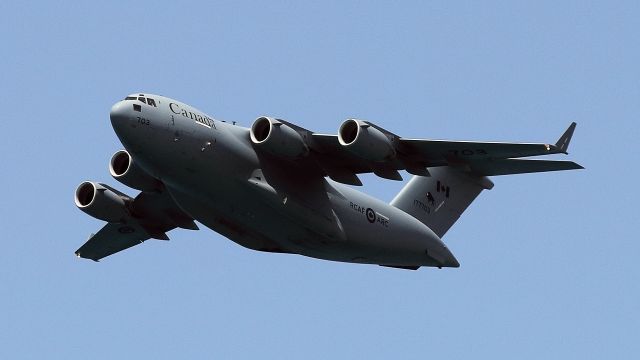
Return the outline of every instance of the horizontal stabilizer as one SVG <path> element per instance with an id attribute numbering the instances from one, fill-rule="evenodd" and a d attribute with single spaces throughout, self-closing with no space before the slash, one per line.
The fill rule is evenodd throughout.
<path id="1" fill-rule="evenodd" d="M 504 160 L 484 161 L 477 161 L 469 164 L 473 173 L 486 176 L 492 176 L 516 174 L 542 172 L 568 170 L 583 169 L 582 166 L 571 161 L 537 160 L 503 159 Z"/>

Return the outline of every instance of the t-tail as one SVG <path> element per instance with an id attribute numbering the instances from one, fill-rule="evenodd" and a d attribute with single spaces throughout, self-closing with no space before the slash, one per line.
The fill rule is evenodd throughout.
<path id="1" fill-rule="evenodd" d="M 474 143 L 474 146 L 483 147 L 491 145 L 495 153 L 511 154 L 502 158 L 451 158 L 450 166 L 428 167 L 425 176 L 415 175 L 393 200 L 391 205 L 402 210 L 419 220 L 426 225 L 437 235 L 441 237 L 445 234 L 480 193 L 484 189 L 492 189 L 494 185 L 488 176 L 580 169 L 584 168 L 572 161 L 519 159 L 519 157 L 562 153 L 567 154 L 570 141 L 576 127 L 576 123 L 572 123 L 554 145 L 535 144 L 499 143 Z M 523 154 L 523 147 L 536 147 L 546 149 L 541 153 Z M 454 148 L 453 153 L 465 153 Z"/>

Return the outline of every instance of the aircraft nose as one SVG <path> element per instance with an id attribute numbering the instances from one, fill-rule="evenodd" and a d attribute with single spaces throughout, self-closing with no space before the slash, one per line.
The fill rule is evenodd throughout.
<path id="1" fill-rule="evenodd" d="M 126 107 L 126 103 L 124 101 L 120 101 L 112 106 L 110 113 L 111 122 L 114 128 L 121 126 L 130 118 L 128 113 L 129 109 Z"/>
<path id="2" fill-rule="evenodd" d="M 110 113 L 110 118 L 113 129 L 118 137 L 128 150 L 135 150 L 136 143 L 140 140 L 137 135 L 138 132 L 132 131 L 134 126 L 135 128 L 133 110 L 131 102 L 121 101 L 112 106 Z"/>

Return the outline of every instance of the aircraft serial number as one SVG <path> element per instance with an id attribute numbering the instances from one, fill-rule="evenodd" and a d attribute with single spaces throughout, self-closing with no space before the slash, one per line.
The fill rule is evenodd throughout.
<path id="1" fill-rule="evenodd" d="M 143 117 L 137 117 L 137 123 L 143 125 L 150 125 L 150 120 Z"/>
<path id="2" fill-rule="evenodd" d="M 449 150 L 449 153 L 454 156 L 464 156 L 483 155 L 488 155 L 487 151 L 483 149 L 451 149 L 453 150 Z"/>

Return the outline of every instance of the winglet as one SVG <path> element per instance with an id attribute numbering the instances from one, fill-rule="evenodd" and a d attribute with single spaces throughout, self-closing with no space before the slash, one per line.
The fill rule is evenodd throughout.
<path id="1" fill-rule="evenodd" d="M 556 143 L 555 146 L 557 151 L 566 154 L 568 154 L 567 150 L 577 124 L 575 123 L 577 122 L 572 122 L 565 132 L 563 134 Z"/>

